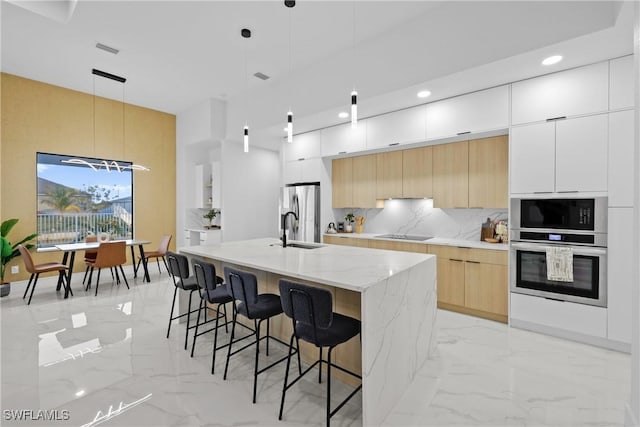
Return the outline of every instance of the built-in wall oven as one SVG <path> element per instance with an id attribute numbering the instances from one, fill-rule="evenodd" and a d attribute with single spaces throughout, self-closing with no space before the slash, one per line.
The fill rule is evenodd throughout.
<path id="1" fill-rule="evenodd" d="M 553 299 L 606 307 L 607 303 L 607 197 L 599 198 L 517 198 L 511 199 L 511 221 L 512 225 L 510 251 L 510 290 L 514 292 Z M 552 267 L 547 263 L 556 263 L 558 254 L 571 261 L 567 263 L 571 273 L 565 277 L 559 278 L 549 273 Z"/>

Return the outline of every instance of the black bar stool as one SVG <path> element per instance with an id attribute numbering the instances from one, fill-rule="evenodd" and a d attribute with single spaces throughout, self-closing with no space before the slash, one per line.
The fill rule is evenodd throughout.
<path id="1" fill-rule="evenodd" d="M 260 341 L 266 338 L 266 355 L 268 356 L 270 318 L 280 314 L 283 312 L 279 296 L 274 294 L 257 294 L 257 279 L 254 274 L 234 269 L 230 267 L 224 267 L 224 273 L 228 287 L 233 299 L 234 309 L 231 335 L 225 367 L 224 377 L 226 381 L 230 356 L 235 354 L 255 344 L 256 348 L 255 357 L 253 393 L 253 403 L 256 403 L 257 379 L 258 375 L 288 358 L 286 356 L 258 370 L 258 360 Z M 251 334 L 235 340 L 235 331 L 238 314 L 254 321 L 254 328 Z M 232 352 L 232 345 L 254 335 L 256 340 Z M 260 327 L 263 320 L 267 320 L 267 337 L 260 337 Z M 285 345 L 287 344 L 273 337 L 271 338 Z"/>
<path id="2" fill-rule="evenodd" d="M 328 290 L 296 283 L 280 279 L 279 286 L 281 299 L 284 313 L 292 319 L 293 331 L 289 344 L 289 351 L 278 420 L 282 420 L 286 391 L 314 367 L 319 364 L 319 382 L 321 382 L 321 374 L 322 362 L 327 366 L 326 426 L 330 427 L 330 418 L 340 409 L 362 388 L 361 384 L 331 412 L 330 406 L 331 378 L 331 366 L 360 379 L 360 375 L 347 370 L 331 362 L 331 353 L 336 346 L 347 341 L 361 333 L 361 324 L 359 320 L 333 312 L 332 305 L 332 295 Z M 294 338 L 309 342 L 319 348 L 319 359 L 310 366 L 289 384 L 288 377 Z M 327 361 L 322 360 L 322 347 L 328 347 Z"/>
<path id="3" fill-rule="evenodd" d="M 195 278 L 189 276 L 189 265 L 187 257 L 173 252 L 168 251 L 166 256 L 168 261 L 169 272 L 172 278 L 175 286 L 167 333 L 167 339 L 169 337 L 171 326 L 171 322 L 182 317 L 187 316 L 187 322 L 185 334 L 185 340 L 184 349 L 187 350 L 188 337 L 189 329 L 196 327 L 190 325 L 190 315 L 197 310 L 191 310 L 191 304 L 193 292 L 200 290 Z M 177 293 L 179 288 L 189 292 L 189 303 L 187 312 L 174 317 L 173 314 Z"/>
<path id="4" fill-rule="evenodd" d="M 227 316 L 226 303 L 232 302 L 232 298 L 222 278 L 216 275 L 216 268 L 214 264 L 207 262 L 194 260 L 192 264 L 195 278 L 198 286 L 201 300 L 198 311 L 198 315 L 195 328 L 191 352 L 193 358 L 197 337 L 209 332 L 214 331 L 214 337 L 211 374 L 214 374 L 215 362 L 215 356 L 216 350 L 223 348 L 227 345 L 217 347 L 218 328 L 224 326 L 228 334 L 228 321 Z M 207 303 L 212 304 L 217 304 L 215 318 L 207 319 Z M 199 326 L 215 321 L 215 327 L 204 331 L 198 331 Z M 204 321 L 200 323 L 201 315 L 204 308 Z M 219 318 L 224 318 L 224 324 L 219 324 Z M 223 313 L 220 309 L 222 305 Z"/>

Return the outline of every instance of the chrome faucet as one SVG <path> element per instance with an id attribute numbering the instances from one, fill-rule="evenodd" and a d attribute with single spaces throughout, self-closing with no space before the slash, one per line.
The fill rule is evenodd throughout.
<path id="1" fill-rule="evenodd" d="M 286 248 L 286 223 L 287 217 L 292 214 L 297 222 L 298 218 L 298 217 L 296 213 L 292 211 L 290 211 L 282 215 L 282 228 L 283 232 L 281 240 L 282 240 L 282 244 L 283 248 Z"/>

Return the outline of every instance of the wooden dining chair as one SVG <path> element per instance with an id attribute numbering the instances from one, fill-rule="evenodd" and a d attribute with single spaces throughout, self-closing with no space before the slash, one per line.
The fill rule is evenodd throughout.
<path id="1" fill-rule="evenodd" d="M 169 268 L 166 259 L 166 255 L 173 235 L 166 234 L 162 236 L 160 243 L 158 247 L 155 251 L 149 251 L 151 252 L 144 251 L 142 256 L 138 255 L 138 262 L 135 266 L 136 274 L 139 267 L 142 262 L 147 263 L 152 258 L 156 258 L 158 269 L 161 274 L 161 270 L 159 260 L 162 259 L 166 269 L 169 274 Z"/>
<path id="2" fill-rule="evenodd" d="M 32 284 L 33 285 L 27 304 L 28 306 L 30 304 L 39 276 L 42 273 L 57 271 L 59 275 L 57 285 L 63 284 L 71 295 L 74 295 L 67 282 L 67 278 L 66 274 L 68 267 L 62 263 L 52 262 L 39 264 L 35 265 L 28 249 L 22 245 L 18 245 L 18 249 L 24 261 L 25 268 L 31 275 L 27 287 L 23 296 L 23 300 L 25 298 Z"/>
<path id="3" fill-rule="evenodd" d="M 85 250 L 84 255 L 84 259 L 85 263 L 95 261 L 97 254 L 97 249 L 93 249 L 89 250 Z M 85 243 L 93 243 L 97 242 L 97 235 L 87 235 L 85 239 Z M 85 272 L 82 283 L 85 284 L 88 273 L 91 267 L 87 264 Z"/>
<path id="4" fill-rule="evenodd" d="M 102 242 L 98 248 L 95 260 L 91 261 L 85 261 L 90 268 L 89 278 L 86 289 L 87 291 L 92 281 L 92 276 L 95 268 L 98 268 L 95 294 L 97 297 L 100 277 L 101 268 L 109 268 L 116 267 L 115 273 L 115 280 L 118 285 L 120 282 L 120 278 L 118 272 L 118 267 L 128 289 L 130 289 L 125 275 L 123 270 L 122 265 L 126 263 L 126 242 L 124 241 Z"/>

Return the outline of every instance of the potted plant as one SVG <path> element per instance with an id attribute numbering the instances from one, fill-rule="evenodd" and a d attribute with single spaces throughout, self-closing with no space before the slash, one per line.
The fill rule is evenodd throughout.
<path id="1" fill-rule="evenodd" d="M 203 217 L 209 220 L 209 226 L 210 228 L 213 227 L 213 221 L 217 216 L 220 212 L 218 209 L 210 209 Z"/>
<path id="2" fill-rule="evenodd" d="M 0 296 L 4 297 L 8 295 L 10 291 L 10 283 L 6 282 L 4 278 L 6 268 L 10 261 L 20 255 L 18 248 L 19 245 L 27 242 L 33 239 L 38 235 L 34 233 L 13 244 L 8 240 L 7 236 L 11 230 L 20 219 L 14 218 L 2 222 L 0 232 L 0 248 L 1 256 L 0 279 Z M 23 245 L 28 249 L 34 248 L 34 245 L 30 243 Z"/>
<path id="3" fill-rule="evenodd" d="M 344 218 L 347 223 L 346 223 L 345 227 L 345 231 L 350 233 L 354 230 L 353 229 L 352 223 L 353 223 L 355 219 L 355 215 L 351 212 L 347 214 L 346 214 Z"/>

